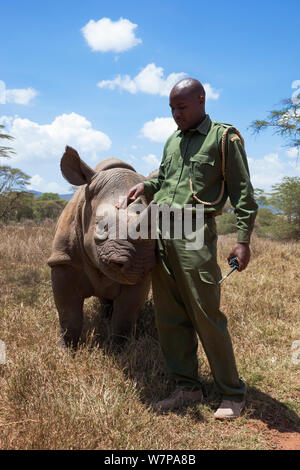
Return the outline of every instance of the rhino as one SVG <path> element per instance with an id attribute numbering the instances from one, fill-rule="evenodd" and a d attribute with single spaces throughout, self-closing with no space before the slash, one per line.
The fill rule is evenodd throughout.
<path id="1" fill-rule="evenodd" d="M 96 295 L 101 301 L 112 303 L 111 331 L 113 340 L 117 343 L 122 343 L 131 333 L 134 328 L 139 312 L 147 299 L 150 287 L 151 269 L 156 265 L 155 248 L 155 239 L 121 239 L 101 236 L 106 228 L 101 222 L 103 217 L 102 210 L 109 205 L 111 215 L 118 217 L 119 212 L 115 206 L 133 185 L 148 179 L 136 172 L 132 166 L 116 158 L 105 159 L 93 169 L 82 160 L 76 150 L 67 146 L 60 165 L 62 174 L 68 182 L 79 187 L 61 213 L 56 226 L 51 255 L 47 262 L 51 269 L 52 288 L 59 319 L 64 346 L 76 348 L 82 331 L 83 319 L 83 305 L 86 298 Z M 128 224 L 138 224 L 151 205 L 143 195 L 140 201 L 146 209 L 139 216 L 128 211 Z M 147 177 L 154 177 L 153 173 Z"/>

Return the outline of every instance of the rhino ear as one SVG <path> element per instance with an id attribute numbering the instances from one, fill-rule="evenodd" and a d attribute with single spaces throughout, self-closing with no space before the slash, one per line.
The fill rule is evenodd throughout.
<path id="1" fill-rule="evenodd" d="M 66 145 L 65 152 L 62 157 L 60 166 L 62 174 L 65 179 L 72 184 L 77 186 L 85 184 L 89 184 L 96 172 L 86 164 L 79 156 L 76 150 Z"/>

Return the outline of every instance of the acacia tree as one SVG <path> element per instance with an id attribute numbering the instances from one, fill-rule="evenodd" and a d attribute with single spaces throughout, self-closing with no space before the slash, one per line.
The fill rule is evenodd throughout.
<path id="1" fill-rule="evenodd" d="M 0 157 L 9 158 L 10 158 L 11 155 L 9 154 L 13 154 L 15 153 L 11 147 L 3 146 L 0 145 Z M 14 140 L 13 139 L 13 137 L 5 133 L 3 133 L 4 127 L 3 125 L 0 125 L 0 139 Z"/>
<path id="2" fill-rule="evenodd" d="M 272 186 L 272 193 L 266 196 L 262 190 L 256 189 L 256 196 L 265 209 L 261 215 L 265 217 L 267 216 L 274 235 L 278 238 L 285 239 L 300 239 L 300 178 L 284 177 L 281 183 Z M 295 149 L 298 158 L 300 155 L 300 95 L 297 89 L 293 94 L 292 98 L 281 101 L 281 107 L 270 111 L 266 119 L 253 121 L 250 126 L 254 133 L 260 133 L 263 129 L 271 128 L 275 134 L 280 135 L 286 142 L 286 146 Z M 268 206 L 272 206 L 276 210 L 276 215 L 266 211 Z"/>
<path id="3" fill-rule="evenodd" d="M 254 196 L 256 201 L 260 208 L 261 207 L 265 207 L 263 208 L 270 206 L 270 202 L 268 198 L 268 194 L 265 193 L 263 189 L 258 188 L 254 188 Z"/>
<path id="4" fill-rule="evenodd" d="M 287 142 L 286 146 L 295 148 L 299 156 L 300 148 L 300 99 L 286 99 L 281 102 L 281 108 L 277 109 L 271 110 L 265 120 L 256 120 L 251 123 L 250 127 L 254 133 L 258 133 L 265 129 L 269 128 L 273 129 L 274 133 L 284 138 Z"/>
<path id="5" fill-rule="evenodd" d="M 287 219 L 289 223 L 294 223 L 300 227 L 300 177 L 284 177 L 280 183 L 272 186 L 273 190 L 271 194 L 271 202 L 278 212 L 284 215 Z"/>
<path id="6" fill-rule="evenodd" d="M 24 194 L 26 187 L 29 183 L 30 177 L 20 170 L 15 168 L 12 168 L 8 166 L 0 166 L 0 219 L 6 220 L 9 216 L 11 212 L 15 209 L 18 204 L 18 201 Z"/>
<path id="7" fill-rule="evenodd" d="M 4 165 L 0 165 L 0 219 L 5 220 L 7 219 L 18 203 L 19 199 L 23 196 L 26 186 L 29 182 L 30 177 L 20 170 Z M 4 145 L 5 146 L 0 145 L 0 157 L 5 158 L 9 158 L 15 153 L 11 147 Z M 13 137 L 4 132 L 4 126 L 0 124 L 0 139 L 9 140 L 13 140 Z"/>

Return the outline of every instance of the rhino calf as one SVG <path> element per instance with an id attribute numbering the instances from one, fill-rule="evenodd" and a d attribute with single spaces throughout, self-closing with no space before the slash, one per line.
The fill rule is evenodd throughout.
<path id="1" fill-rule="evenodd" d="M 155 266 L 155 240 L 147 239 L 122 239 L 110 237 L 103 237 L 103 230 L 109 230 L 101 222 L 104 208 L 111 207 L 111 214 L 118 220 L 118 211 L 115 206 L 131 187 L 146 179 L 135 171 L 130 165 L 117 159 L 106 159 L 92 169 L 81 159 L 76 151 L 68 146 L 61 160 L 61 170 L 65 179 L 72 184 L 81 185 L 64 209 L 57 223 L 51 255 L 47 262 L 51 269 L 52 287 L 64 341 L 66 345 L 76 347 L 82 331 L 84 299 L 93 296 L 113 302 L 112 325 L 112 334 L 114 339 L 120 342 L 130 334 L 136 322 L 139 311 L 146 301 L 150 286 L 150 270 Z M 128 212 L 128 224 L 136 224 L 138 219 L 135 213 Z M 141 200 L 147 213 L 147 201 L 142 196 Z"/>

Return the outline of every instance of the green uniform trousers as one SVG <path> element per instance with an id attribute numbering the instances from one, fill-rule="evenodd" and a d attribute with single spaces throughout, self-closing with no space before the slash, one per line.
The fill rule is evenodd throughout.
<path id="1" fill-rule="evenodd" d="M 238 376 L 231 340 L 227 327 L 227 320 L 225 316 L 220 310 L 220 289 L 218 282 L 221 277 L 221 272 L 217 262 L 217 240 L 216 223 L 214 218 L 205 218 L 204 231 L 204 243 L 202 248 L 198 250 L 186 250 L 186 239 L 162 239 L 160 230 L 157 246 L 158 254 L 158 263 L 152 272 L 152 284 L 156 323 L 161 347 L 167 367 L 178 386 L 187 389 L 197 389 L 201 388 L 198 372 L 198 365 L 197 352 L 198 345 L 197 334 L 201 342 L 208 359 L 215 382 L 224 399 L 239 401 L 244 400 L 245 386 Z"/>

